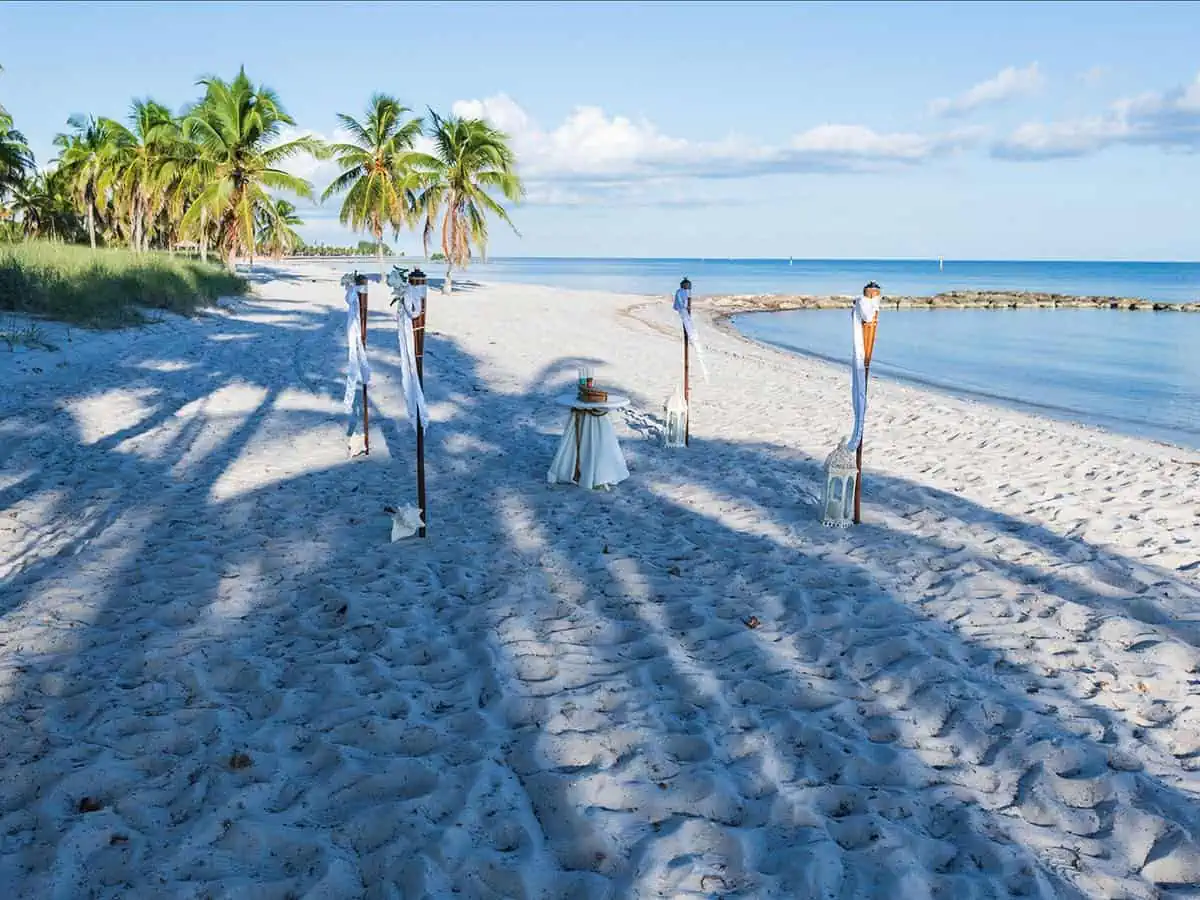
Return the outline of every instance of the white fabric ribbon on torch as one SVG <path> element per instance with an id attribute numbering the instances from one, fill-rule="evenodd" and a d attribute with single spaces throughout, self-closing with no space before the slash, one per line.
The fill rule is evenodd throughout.
<path id="1" fill-rule="evenodd" d="M 360 298 L 357 286 L 352 283 L 346 287 L 345 301 L 347 305 L 346 333 L 348 352 L 348 363 L 344 404 L 347 413 L 352 413 L 357 396 L 359 386 L 370 384 L 370 370 L 362 337 L 360 311 Z"/>
<path id="2" fill-rule="evenodd" d="M 857 299 L 852 310 L 853 351 L 852 366 L 852 381 L 854 421 L 854 429 L 848 445 L 849 450 L 856 450 L 861 442 L 863 434 L 867 404 L 866 352 L 862 325 L 875 321 L 880 307 L 880 299 L 863 296 Z"/>
<path id="3" fill-rule="evenodd" d="M 401 368 L 401 384 L 408 416 L 415 430 L 419 425 L 422 429 L 427 428 L 429 418 L 424 395 L 417 368 L 414 329 L 414 321 L 423 311 L 428 289 L 423 285 L 406 285 L 397 303 L 397 329 Z"/>
<path id="4" fill-rule="evenodd" d="M 706 384 L 709 380 L 709 374 L 705 363 L 702 346 L 698 340 L 694 324 L 688 308 L 690 297 L 690 291 L 681 287 L 676 291 L 672 308 L 679 314 L 687 341 L 696 352 L 696 357 Z"/>

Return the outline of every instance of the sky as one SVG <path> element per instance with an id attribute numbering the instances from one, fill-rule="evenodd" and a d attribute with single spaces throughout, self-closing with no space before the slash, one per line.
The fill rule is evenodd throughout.
<path id="1" fill-rule="evenodd" d="M 528 194 L 511 215 L 520 235 L 495 222 L 488 251 L 493 256 L 883 258 L 1200 260 L 1200 4 L 1194 3 L 815 3 L 94 3 L 0 3 L 0 97 L 43 164 L 53 158 L 53 138 L 73 112 L 124 117 L 134 97 L 151 97 L 177 109 L 198 96 L 197 79 L 210 73 L 230 79 L 243 64 L 251 79 L 276 89 L 299 131 L 336 139 L 339 112 L 360 115 L 372 92 L 391 93 L 414 110 L 481 116 L 510 133 Z M 338 224 L 338 203 L 302 204 L 305 238 L 343 244 L 358 240 Z M 300 160 L 291 165 L 322 191 L 337 173 L 335 163 Z M 417 235 L 403 234 L 391 244 L 412 253 L 421 246 Z"/>

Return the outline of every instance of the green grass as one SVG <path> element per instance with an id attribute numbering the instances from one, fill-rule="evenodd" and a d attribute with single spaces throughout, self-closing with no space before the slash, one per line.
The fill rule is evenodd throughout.
<path id="1" fill-rule="evenodd" d="M 81 246 L 39 242 L 0 245 L 0 310 L 45 317 L 95 328 L 112 328 L 146 323 L 149 308 L 189 315 L 222 297 L 244 294 L 248 288 L 246 282 L 217 264 L 206 264 L 194 259 L 157 252 L 138 255 L 123 249 L 97 249 Z"/>
<path id="2" fill-rule="evenodd" d="M 59 350 L 58 346 L 52 343 L 45 338 L 43 330 L 35 323 L 23 324 L 17 322 L 15 318 L 6 327 L 0 328 L 0 341 L 6 344 L 10 352 L 19 346 L 52 351 Z"/>

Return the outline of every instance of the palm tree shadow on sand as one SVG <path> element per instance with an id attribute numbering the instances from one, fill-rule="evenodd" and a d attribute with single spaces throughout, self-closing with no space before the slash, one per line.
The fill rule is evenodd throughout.
<path id="1" fill-rule="evenodd" d="M 818 461 L 766 444 L 698 440 L 688 454 L 669 456 L 648 440 L 626 442 L 634 477 L 609 494 L 546 486 L 543 478 L 562 423 L 548 400 L 575 369 L 569 360 L 548 365 L 534 394 L 491 390 L 473 358 L 443 336 L 429 338 L 429 397 L 440 412 L 429 434 L 430 540 L 389 544 L 382 506 L 411 494 L 412 432 L 374 408 L 384 445 L 369 459 L 329 463 L 248 491 L 217 490 L 264 430 L 340 429 L 335 405 L 325 414 L 279 403 L 287 388 L 333 397 L 337 384 L 303 374 L 333 367 L 336 318 L 298 316 L 297 356 L 259 373 L 254 402 L 213 441 L 196 420 L 176 430 L 157 454 L 129 458 L 126 442 L 158 433 L 188 404 L 245 378 L 234 342 L 186 378 L 154 374 L 155 407 L 135 425 L 92 444 L 77 429 L 44 439 L 88 468 L 150 489 L 118 497 L 65 554 L 30 563 L 2 589 L 6 617 L 57 596 L 70 616 L 85 588 L 87 616 L 57 623 L 62 649 L 13 668 L 5 704 L 4 817 L 10 849 L 0 873 L 6 883 L 65 892 L 84 871 L 62 866 L 74 836 L 87 836 L 86 867 L 92 888 L 140 890 L 185 880 L 197 889 L 387 896 L 514 896 L 544 887 L 550 896 L 1088 896 L 1148 885 L 1200 832 L 1195 794 L 1156 775 L 1152 747 L 1141 771 L 1124 754 L 1140 725 L 1076 696 L 1016 654 L 939 616 L 938 586 L 885 589 L 878 548 L 917 560 L 947 552 L 935 539 L 872 526 L 841 534 L 819 528 L 809 502 L 819 482 Z M 957 497 L 932 495 L 942 512 L 982 528 L 1017 524 Z M 946 576 L 974 561 L 1021 582 L 1032 574 L 998 560 L 955 558 Z M 374 361 L 379 399 L 400 376 L 386 353 Z M 89 498 L 74 496 L 47 513 L 58 522 L 86 514 Z M 916 487 L 897 478 L 879 486 L 880 510 Z M 1062 539 L 1021 523 L 1048 554 L 1066 555 Z M 1076 599 L 1085 588 L 1061 576 L 1038 586 Z M 50 490 L 36 480 L 20 496 Z"/>

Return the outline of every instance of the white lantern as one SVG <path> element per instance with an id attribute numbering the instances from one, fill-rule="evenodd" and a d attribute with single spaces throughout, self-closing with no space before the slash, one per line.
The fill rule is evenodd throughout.
<path id="1" fill-rule="evenodd" d="M 688 406 L 686 401 L 677 388 L 665 405 L 666 420 L 665 439 L 665 446 L 671 448 L 680 448 L 686 446 Z"/>
<path id="2" fill-rule="evenodd" d="M 857 483 L 857 468 L 855 454 L 848 448 L 846 439 L 842 439 L 825 461 L 825 484 L 821 507 L 823 525 L 830 527 L 846 527 L 853 522 L 854 499 Z"/>

